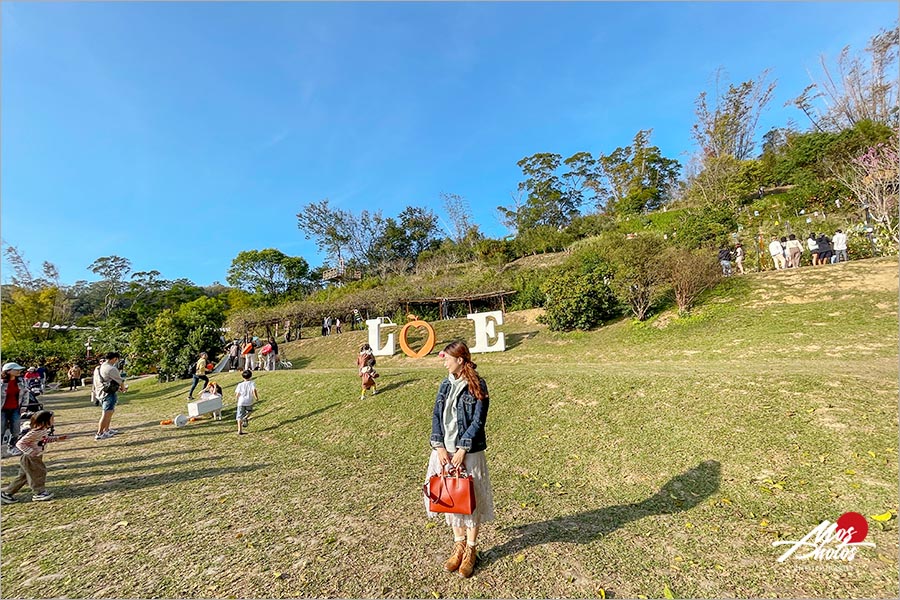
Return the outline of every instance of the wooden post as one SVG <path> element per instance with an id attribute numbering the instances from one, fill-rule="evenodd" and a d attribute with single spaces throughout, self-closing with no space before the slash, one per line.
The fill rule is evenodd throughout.
<path id="1" fill-rule="evenodd" d="M 501 310 L 504 315 L 505 313 L 505 308 L 504 295 L 501 294 L 500 296 L 501 306 Z"/>

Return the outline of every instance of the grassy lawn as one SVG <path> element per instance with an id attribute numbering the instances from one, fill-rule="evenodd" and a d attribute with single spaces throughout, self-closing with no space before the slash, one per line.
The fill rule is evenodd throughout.
<path id="1" fill-rule="evenodd" d="M 783 550 L 771 542 L 800 539 L 820 522 L 853 510 L 867 516 L 898 510 L 898 315 L 897 262 L 894 258 L 733 278 L 722 285 L 688 318 L 667 311 L 640 325 L 624 319 L 589 333 L 558 334 L 535 322 L 535 310 L 506 315 L 507 352 L 475 356 L 491 392 L 487 449 L 498 519 L 483 529 L 477 575 L 468 581 L 440 571 L 452 539 L 443 523 L 425 519 L 421 497 L 434 395 L 445 373 L 436 355 L 415 361 L 399 355 L 379 361 L 379 395 L 359 400 L 354 354 L 366 333 L 307 339 L 283 345 L 296 369 L 257 375 L 260 398 L 246 436 L 236 436 L 233 400 L 226 405 L 224 422 L 204 419 L 180 429 L 158 423 L 186 410 L 187 381 L 164 384 L 138 380 L 123 397 L 112 424 L 124 433 L 96 443 L 91 432 L 99 415 L 84 392 L 50 394 L 44 404 L 57 412 L 57 432 L 79 435 L 48 450 L 48 486 L 58 497 L 48 504 L 26 501 L 2 509 L 2 596 L 6 597 L 661 597 L 669 590 L 677 597 L 896 597 L 898 586 L 898 521 L 869 522 L 871 548 L 862 548 L 853 562 L 775 561 Z M 469 320 L 437 322 L 438 347 L 453 338 L 474 339 Z M 231 401 L 238 374 L 217 375 Z M 3 459 L 3 482 L 16 475 L 16 459 Z"/>

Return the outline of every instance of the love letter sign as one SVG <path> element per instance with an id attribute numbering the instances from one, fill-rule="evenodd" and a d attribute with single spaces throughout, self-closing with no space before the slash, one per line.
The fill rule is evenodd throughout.
<path id="1" fill-rule="evenodd" d="M 500 310 L 483 313 L 475 313 L 467 315 L 468 319 L 473 321 L 475 326 L 475 344 L 471 348 L 471 353 L 496 352 L 505 350 L 505 337 L 504 333 L 496 331 L 496 325 L 503 325 L 503 314 Z M 433 349 L 436 342 L 436 336 L 433 327 L 425 321 L 417 320 L 405 324 L 399 333 L 399 340 L 401 348 L 406 355 L 412 358 L 421 358 L 427 356 Z M 385 344 L 381 346 L 381 329 L 384 325 L 380 319 L 368 319 L 366 323 L 368 331 L 368 342 L 375 356 L 390 356 L 395 354 L 396 334 L 392 333 L 388 335 Z M 407 338 L 410 328 L 425 329 L 427 338 L 423 346 L 417 351 L 410 348 Z"/>

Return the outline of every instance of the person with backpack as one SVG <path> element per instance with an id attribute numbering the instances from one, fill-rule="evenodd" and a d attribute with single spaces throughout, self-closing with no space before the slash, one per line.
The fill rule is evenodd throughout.
<path id="1" fill-rule="evenodd" d="M 105 361 L 95 370 L 96 376 L 93 382 L 93 388 L 95 396 L 100 402 L 103 411 L 98 424 L 98 429 L 94 439 L 98 441 L 108 439 L 120 432 L 110 428 L 111 421 L 118 399 L 118 393 L 126 391 L 127 387 L 117 367 L 120 357 L 119 352 L 108 352 L 105 357 Z"/>
<path id="2" fill-rule="evenodd" d="M 2 398 L 2 421 L 0 421 L 0 438 L 3 444 L 2 453 L 3 457 L 18 455 L 22 453 L 14 446 L 19 435 L 21 417 L 20 406 L 25 402 L 28 391 L 22 373 L 25 368 L 14 362 L 8 362 L 2 366 L 2 387 L 0 387 L 0 398 Z"/>

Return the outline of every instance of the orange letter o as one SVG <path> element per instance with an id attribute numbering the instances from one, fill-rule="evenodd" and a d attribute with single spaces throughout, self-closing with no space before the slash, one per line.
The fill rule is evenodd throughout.
<path id="1" fill-rule="evenodd" d="M 436 340 L 435 332 L 429 323 L 419 320 L 408 322 L 401 330 L 399 336 L 400 347 L 406 355 L 412 358 L 421 358 L 427 355 L 433 350 Z M 408 344 L 407 339 L 408 330 L 412 327 L 419 328 L 424 328 L 427 332 L 428 336 L 422 348 L 417 352 L 412 350 Z"/>

